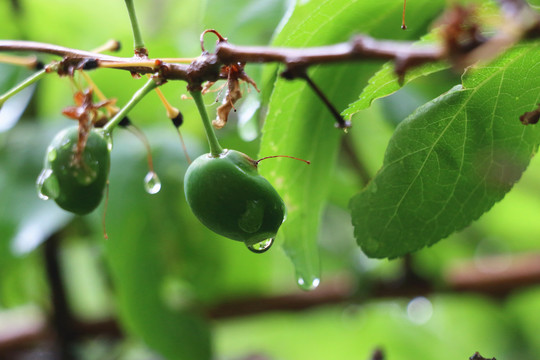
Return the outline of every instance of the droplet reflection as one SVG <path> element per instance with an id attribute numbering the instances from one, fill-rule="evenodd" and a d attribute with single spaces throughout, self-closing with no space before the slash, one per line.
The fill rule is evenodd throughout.
<path id="1" fill-rule="evenodd" d="M 161 183 L 159 178 L 155 172 L 151 171 L 146 174 L 144 181 L 145 191 L 150 194 L 155 194 L 159 192 L 161 188 Z"/>
<path id="2" fill-rule="evenodd" d="M 320 283 L 320 279 L 318 278 L 314 278 L 310 280 L 312 281 L 308 281 L 302 277 L 298 277 L 297 282 L 300 288 L 301 288 L 308 291 L 316 289 L 319 285 Z"/>
<path id="3" fill-rule="evenodd" d="M 270 249 L 270 248 L 274 242 L 274 238 L 270 238 L 262 241 L 258 243 L 251 245 L 247 245 L 247 248 L 254 253 L 263 253 Z"/>

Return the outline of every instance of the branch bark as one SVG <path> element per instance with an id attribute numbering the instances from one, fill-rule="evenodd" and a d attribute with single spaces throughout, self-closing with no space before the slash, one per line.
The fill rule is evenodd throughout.
<path id="1" fill-rule="evenodd" d="M 492 257 L 480 259 L 484 264 L 478 267 L 478 261 L 461 264 L 457 267 L 446 269 L 446 286 L 437 291 L 431 283 L 406 270 L 404 277 L 391 282 L 376 282 L 363 286 L 362 292 L 358 292 L 354 283 L 344 279 L 327 280 L 317 290 L 310 292 L 296 292 L 274 296 L 238 298 L 211 306 L 205 310 L 207 318 L 217 320 L 249 316 L 276 311 L 285 311 L 296 312 L 329 305 L 353 303 L 362 303 L 366 301 L 381 298 L 412 298 L 418 296 L 424 296 L 438 292 L 448 293 L 463 292 L 477 293 L 496 299 L 500 299 L 520 289 L 540 284 L 540 254 L 524 254 Z M 8 353 L 40 343 L 52 341 L 50 329 L 46 323 L 41 323 L 18 330 L 15 334 L 0 334 L 0 354 Z M 75 339 L 93 338 L 98 336 L 113 338 L 123 337 L 117 322 L 112 318 L 94 322 L 81 322 L 71 318 L 70 328 Z M 499 269 L 499 271 L 488 271 L 491 269 Z M 506 264 L 503 269 L 500 264 Z"/>

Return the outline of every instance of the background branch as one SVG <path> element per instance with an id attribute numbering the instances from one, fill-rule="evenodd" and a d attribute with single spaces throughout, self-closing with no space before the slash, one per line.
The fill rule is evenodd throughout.
<path id="1" fill-rule="evenodd" d="M 481 294 L 496 299 L 501 299 L 520 289 L 540 284 L 540 254 L 529 254 L 511 255 L 481 258 L 484 266 L 478 267 L 478 260 L 464 263 L 446 270 L 446 285 L 436 290 L 434 285 L 412 273 L 405 261 L 406 270 L 401 278 L 391 281 L 380 281 L 362 285 L 362 292 L 358 292 L 355 284 L 346 279 L 328 279 L 318 289 L 311 292 L 296 291 L 292 293 L 270 296 L 258 296 L 238 298 L 216 304 L 205 309 L 206 317 L 217 320 L 262 314 L 277 311 L 297 312 L 329 305 L 354 303 L 359 304 L 373 299 L 388 298 L 406 299 L 438 293 L 468 292 Z M 69 338 L 82 339 L 100 337 L 118 338 L 123 335 L 115 319 L 107 319 L 91 322 L 81 322 L 71 316 L 64 317 L 60 320 L 64 329 L 70 329 Z M 12 334 L 0 334 L 0 355 L 30 347 L 38 343 L 51 341 L 49 326 L 46 322 L 17 331 Z M 502 262 L 508 265 L 498 272 L 485 272 L 490 267 L 497 268 Z M 49 249 L 54 251 L 54 240 Z M 59 300 L 63 296 L 55 295 Z"/>

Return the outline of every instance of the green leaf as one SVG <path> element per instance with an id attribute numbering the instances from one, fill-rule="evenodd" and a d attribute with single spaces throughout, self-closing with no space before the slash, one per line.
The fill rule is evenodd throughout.
<path id="1" fill-rule="evenodd" d="M 537 42 L 514 48 L 489 65 L 469 71 L 464 77 L 463 84 L 418 109 L 398 127 L 389 144 L 382 169 L 365 190 L 352 199 L 350 205 L 357 241 L 367 255 L 374 257 L 397 257 L 432 244 L 465 227 L 488 210 L 508 192 L 519 178 L 537 149 L 540 138 L 539 128 L 533 126 L 525 127 L 519 121 L 519 115 L 534 108 L 540 99 L 540 67 L 537 60 L 540 54 Z"/>
<path id="2" fill-rule="evenodd" d="M 261 173 L 274 184 L 282 196 L 288 208 L 288 217 L 278 235 L 287 254 L 295 265 L 298 282 L 303 288 L 308 289 L 319 284 L 319 261 L 316 241 L 321 213 L 326 200 L 330 184 L 330 175 L 334 167 L 341 134 L 334 126 L 334 120 L 322 103 L 301 80 L 289 82 L 278 78 L 269 103 L 269 112 L 265 123 L 260 154 L 264 156 L 281 154 L 299 157 L 313 162 L 309 166 L 287 159 L 279 159 L 270 164 L 261 164 Z M 299 2 L 281 33 L 277 35 L 274 46 L 313 46 L 346 41 L 355 33 L 367 33 L 377 37 L 406 39 L 417 36 L 425 30 L 425 25 L 436 15 L 445 1 L 415 1 L 408 9 L 410 16 L 415 19 L 415 25 L 405 32 L 399 29 L 403 2 L 399 0 L 370 1 L 330 0 L 332 1 L 314 0 L 307 2 Z M 310 75 L 338 108 L 343 108 L 355 98 L 378 64 L 370 63 L 327 66 L 309 70 Z"/>
<path id="3" fill-rule="evenodd" d="M 155 158 L 155 168 L 161 179 L 162 189 L 158 194 L 150 195 L 144 192 L 143 180 L 147 167 L 141 144 L 137 144 L 135 139 L 129 138 L 131 142 L 127 142 L 121 131 L 115 134 L 115 146 L 113 150 L 107 218 L 107 230 L 109 238 L 106 242 L 106 254 L 114 284 L 120 317 L 128 332 L 138 336 L 150 347 L 168 359 L 211 359 L 210 329 L 194 300 L 199 298 L 194 283 L 208 284 L 218 260 L 213 251 L 205 251 L 210 239 L 191 214 L 184 200 L 182 178 L 186 165 L 178 162 L 179 147 L 176 141 L 172 142 L 162 135 L 160 145 L 152 148 Z M 200 264 L 207 264 L 202 269 Z"/>
<path id="4" fill-rule="evenodd" d="M 374 100 L 391 95 L 410 82 L 418 78 L 432 74 L 449 68 L 450 64 L 443 61 L 425 64 L 414 68 L 408 71 L 403 79 L 402 83 L 399 82 L 399 78 L 395 73 L 394 61 L 389 61 L 383 65 L 379 71 L 370 79 L 368 84 L 361 93 L 359 99 L 342 112 L 342 115 L 349 118 L 356 113 L 369 107 Z M 494 22 L 493 17 L 499 15 L 499 8 L 492 1 L 474 0 L 477 4 L 476 21 L 480 24 L 488 24 Z M 441 41 L 440 36 L 436 36 L 441 30 L 436 28 L 426 35 L 419 41 L 414 43 L 414 46 L 433 46 Z M 414 21 L 415 24 L 417 19 L 412 16 L 408 18 Z"/>
<path id="5" fill-rule="evenodd" d="M 395 73 L 393 62 L 388 62 L 369 80 L 369 84 L 363 90 L 358 100 L 351 104 L 342 113 L 343 116 L 349 118 L 360 111 L 368 108 L 374 100 L 393 94 L 406 84 L 420 77 L 428 75 L 449 68 L 448 64 L 441 62 L 429 63 L 411 70 L 407 72 L 402 83 L 400 84 L 398 77 Z"/>

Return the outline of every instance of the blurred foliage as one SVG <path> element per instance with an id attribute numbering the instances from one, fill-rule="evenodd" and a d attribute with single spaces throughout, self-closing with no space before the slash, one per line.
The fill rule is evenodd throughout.
<path id="1" fill-rule="evenodd" d="M 72 309 L 83 321 L 117 317 L 127 337 L 118 345 L 97 338 L 81 345 L 81 359 L 240 359 L 259 354 L 270 359 L 367 359 L 376 347 L 384 349 L 388 360 L 411 359 L 466 359 L 476 351 L 492 358 L 529 360 L 540 358 L 538 288 L 518 292 L 499 302 L 482 296 L 441 294 L 426 298 L 373 300 L 360 304 L 330 305 L 303 312 L 285 312 L 209 322 L 202 314 L 205 307 L 242 297 L 299 293 L 288 256 L 278 245 L 263 255 L 252 254 L 240 243 L 226 240 L 206 230 L 192 215 L 184 200 L 182 179 L 187 165 L 178 137 L 154 93 L 147 96 L 129 116 L 148 136 L 163 190 L 154 196 L 144 192 L 143 179 L 148 170 L 144 146 L 126 130 L 115 131 L 108 204 L 105 219 L 108 241 L 103 238 L 102 216 L 105 204 L 88 217 L 75 217 L 38 198 L 34 187 L 48 143 L 59 130 L 73 123 L 60 115 L 61 109 L 73 103 L 73 88 L 68 79 L 48 76 L 35 87 L 33 97 L 19 122 L 4 123 L 5 107 L 0 114 L 0 227 L 0 331 L 16 317 L 28 319 L 50 311 L 51 304 L 43 261 L 43 242 L 54 232 L 62 233 L 61 263 Z M 273 154 L 272 141 L 284 141 L 288 154 L 320 161 L 309 168 L 292 160 L 269 160 L 260 168 L 279 187 L 281 182 L 308 190 L 304 194 L 282 187 L 283 196 L 313 207 L 313 216 L 304 225 L 290 213 L 290 236 L 301 243 L 308 232 L 322 267 L 321 287 L 335 279 L 351 281 L 360 297 L 370 299 L 368 283 L 381 279 L 393 279 L 402 275 L 402 260 L 368 260 L 355 243 L 348 207 L 349 198 L 365 186 L 345 154 L 339 151 L 340 137 L 325 110 L 301 82 L 273 81 L 277 67 L 249 65 L 247 71 L 265 91 L 260 96 L 251 89 L 252 103 L 231 116 L 230 125 L 217 133 L 224 147 L 238 149 L 253 157 Z M 135 0 L 144 39 L 152 56 L 194 57 L 200 53 L 199 34 L 206 28 L 216 28 L 234 44 L 306 46 L 342 41 L 359 31 L 379 37 L 418 40 L 444 5 L 445 1 L 410 1 L 407 33 L 399 29 L 401 1 L 299 1 Z M 534 158 L 520 181 L 505 198 L 471 226 L 432 247 L 413 253 L 410 261 L 417 274 L 442 287 L 446 269 L 485 253 L 504 254 L 538 251 L 540 200 L 540 163 Z M 131 56 L 131 30 L 123 2 L 99 0 L 91 2 L 20 0 L 21 11 L 15 14 L 9 1 L 0 2 L 0 38 L 26 39 L 91 50 L 111 38 L 122 41 L 121 56 Z M 394 94 L 355 114 L 350 134 L 355 154 L 372 177 L 380 169 L 388 143 L 398 123 L 415 109 L 461 82 L 458 74 L 446 71 L 413 80 Z M 358 98 L 363 87 L 382 63 L 374 62 L 313 69 L 313 76 L 341 110 Z M 206 152 L 205 137 L 193 102 L 181 99 L 186 84 L 171 82 L 162 88 L 169 100 L 184 113 L 185 122 L 181 129 L 191 158 Z M 123 105 L 143 82 L 122 71 L 101 70 L 88 72 L 103 92 Z M 259 140 L 249 141 L 241 117 L 254 112 L 259 103 L 270 107 L 261 151 Z M 31 73 L 16 67 L 0 66 L 0 92 Z M 212 114 L 217 93 L 205 97 Z M 21 95 L 12 99 L 21 108 L 26 104 Z M 317 177 L 320 181 L 307 184 L 300 177 Z"/>

